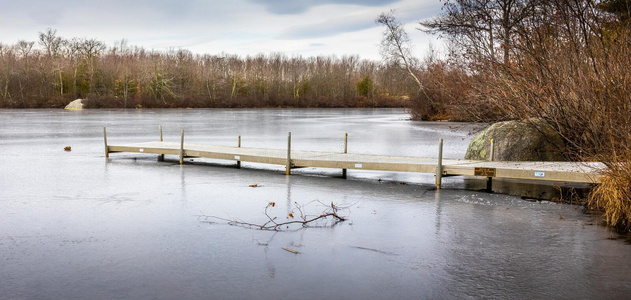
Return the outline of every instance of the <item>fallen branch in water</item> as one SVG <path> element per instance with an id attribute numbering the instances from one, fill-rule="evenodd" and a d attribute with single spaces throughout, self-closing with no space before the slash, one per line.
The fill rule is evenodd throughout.
<path id="1" fill-rule="evenodd" d="M 327 208 L 318 215 L 306 215 L 305 210 L 306 205 L 303 206 L 294 201 L 294 208 L 288 213 L 287 217 L 291 221 L 282 222 L 278 222 L 276 216 L 272 217 L 269 213 L 270 209 L 276 206 L 276 202 L 269 202 L 265 208 L 264 213 L 268 220 L 262 224 L 251 223 L 237 220 L 232 220 L 215 216 L 209 216 L 203 215 L 199 216 L 203 222 L 214 223 L 208 220 L 211 219 L 215 219 L 227 222 L 228 225 L 260 229 L 261 230 L 271 230 L 276 231 L 288 228 L 292 225 L 301 225 L 301 227 L 313 227 L 309 225 L 320 220 L 331 218 L 333 223 L 329 226 L 333 226 L 336 224 L 347 220 L 347 218 L 338 214 L 339 210 L 348 210 L 350 207 L 339 207 L 332 203 L 330 205 L 326 205 L 319 201 L 316 201 Z"/>

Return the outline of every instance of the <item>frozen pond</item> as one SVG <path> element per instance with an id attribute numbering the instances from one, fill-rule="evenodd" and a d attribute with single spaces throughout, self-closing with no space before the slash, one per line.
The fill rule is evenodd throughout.
<path id="1" fill-rule="evenodd" d="M 443 191 L 433 191 L 433 176 L 426 174 L 387 173 L 349 170 L 349 180 L 339 178 L 340 170 L 300 169 L 285 177 L 284 167 L 244 163 L 241 170 L 231 167 L 235 163 L 198 160 L 179 166 L 176 156 L 159 163 L 154 155 L 111 154 L 109 161 L 104 158 L 102 128 L 107 126 L 109 143 L 152 141 L 158 138 L 158 125 L 163 125 L 166 140 L 179 141 L 180 129 L 186 130 L 186 142 L 235 145 L 240 134 L 246 147 L 285 148 L 287 132 L 292 131 L 292 149 L 342 151 L 344 133 L 349 132 L 349 152 L 436 157 L 438 138 L 445 139 L 445 158 L 463 158 L 473 126 L 469 124 L 412 122 L 404 111 L 396 110 L 98 110 L 92 111 L 0 110 L 0 299 L 324 299 L 333 297 L 342 299 L 513 298 L 626 298 L 631 292 L 631 247 L 581 211 L 580 207 L 546 202 L 528 202 L 517 197 L 462 190 L 462 178 L 445 178 Z M 313 214 L 325 209 L 317 201 L 351 207 L 341 212 L 351 220 L 334 226 L 274 233 L 204 221 L 200 214 L 264 224 L 264 207 L 271 201 L 277 205 L 269 212 L 284 221 L 296 201 Z M 72 146 L 72 152 L 64 152 L 64 146 Z"/>

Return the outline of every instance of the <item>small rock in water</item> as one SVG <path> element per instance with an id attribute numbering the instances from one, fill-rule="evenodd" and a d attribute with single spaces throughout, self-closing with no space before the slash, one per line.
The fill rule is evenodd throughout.
<path id="1" fill-rule="evenodd" d="M 71 146 L 68 146 L 64 147 L 64 150 L 67 151 L 71 151 Z"/>

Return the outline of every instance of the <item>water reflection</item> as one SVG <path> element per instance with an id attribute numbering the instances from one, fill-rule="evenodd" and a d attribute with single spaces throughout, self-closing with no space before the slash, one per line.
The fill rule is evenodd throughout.
<path id="1" fill-rule="evenodd" d="M 438 234 L 441 228 L 442 207 L 440 195 L 441 190 L 437 189 L 434 194 L 434 204 L 436 207 L 436 212 L 435 216 L 436 220 L 435 225 L 436 223 L 436 234 Z"/>
<path id="2" fill-rule="evenodd" d="M 187 200 L 186 192 L 186 188 L 187 186 L 185 176 L 186 178 L 186 170 L 184 165 L 179 165 L 180 179 L 180 184 L 181 194 L 180 199 L 181 197 L 182 204 L 186 204 Z"/>
<path id="3" fill-rule="evenodd" d="M 285 176 L 285 180 L 287 188 L 286 193 L 286 215 L 290 215 L 289 214 L 291 211 L 293 206 L 293 202 L 291 197 L 292 181 L 290 176 Z"/>

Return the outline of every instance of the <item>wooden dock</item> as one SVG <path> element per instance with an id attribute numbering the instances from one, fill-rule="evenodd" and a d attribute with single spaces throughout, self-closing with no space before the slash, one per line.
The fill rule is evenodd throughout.
<path id="1" fill-rule="evenodd" d="M 441 187 L 442 177 L 451 176 L 477 176 L 489 178 L 503 178 L 523 180 L 587 183 L 598 183 L 600 179 L 600 171 L 605 167 L 600 163 L 556 162 L 518 162 L 442 159 L 442 138 L 438 143 L 439 158 L 427 158 L 403 156 L 372 155 L 366 154 L 347 153 L 347 134 L 344 139 L 344 152 L 339 153 L 329 152 L 291 150 L 291 133 L 288 134 L 287 149 L 269 149 L 241 147 L 241 136 L 238 140 L 238 146 L 234 147 L 184 143 L 184 133 L 183 129 L 180 142 L 163 142 L 161 127 L 159 141 L 114 145 L 108 144 L 106 131 L 104 127 L 105 154 L 108 158 L 110 153 L 124 152 L 133 153 L 156 154 L 159 160 L 164 160 L 164 155 L 174 155 L 179 157 L 180 164 L 184 163 L 184 158 L 195 157 L 235 161 L 240 168 L 241 162 L 247 162 L 280 165 L 285 165 L 287 176 L 291 173 L 292 168 L 312 167 L 341 169 L 345 178 L 347 169 L 388 171 L 397 172 L 414 172 L 435 174 L 437 188 Z"/>

